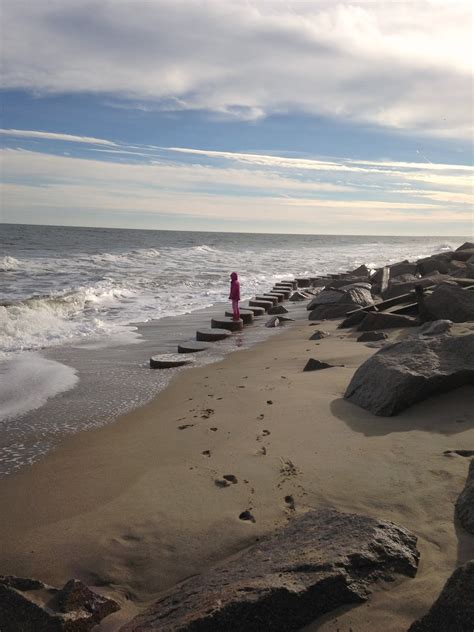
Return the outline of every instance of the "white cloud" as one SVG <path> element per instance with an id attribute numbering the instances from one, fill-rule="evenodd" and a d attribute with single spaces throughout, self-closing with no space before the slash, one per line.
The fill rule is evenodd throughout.
<path id="1" fill-rule="evenodd" d="M 144 109 L 204 109 L 227 116 L 250 119 L 277 112 L 300 112 L 372 123 L 444 137 L 467 139 L 472 127 L 472 3 L 417 0 L 409 2 L 316 0 L 312 2 L 251 0 L 240 2 L 233 0 L 142 0 L 124 1 L 102 0 L 3 0 L 3 36 L 4 88 L 24 88 L 39 92 L 89 92 L 130 99 Z"/>
<path id="2" fill-rule="evenodd" d="M 91 137 L 77 136 L 68 134 L 29 130 L 7 129 L 0 129 L 0 135 L 11 137 L 16 137 L 34 139 L 49 140 L 64 141 L 99 145 L 116 146 L 115 142 Z"/>
<path id="3" fill-rule="evenodd" d="M 393 226 L 399 226 L 398 234 L 406 231 L 407 222 L 430 226 L 433 222 L 445 226 L 447 234 L 462 234 L 472 218 L 472 195 L 465 191 L 463 177 L 459 187 L 454 186 L 456 175 L 451 173 L 453 190 L 415 190 L 411 170 L 383 173 L 377 168 L 358 174 L 356 185 L 352 185 L 339 173 L 317 171 L 313 180 L 293 168 L 282 169 L 269 166 L 257 168 L 252 164 L 226 167 L 209 165 L 162 162 L 142 163 L 131 162 L 121 163 L 53 155 L 21 150 L 5 149 L 1 153 L 5 183 L 2 195 L 6 217 L 19 221 L 26 218 L 31 222 L 34 212 L 41 218 L 52 212 L 68 218 L 72 213 L 79 222 L 84 213 L 99 217 L 114 217 L 145 215 L 152 221 L 162 213 L 176 218 L 176 228 L 183 217 L 210 218 L 215 221 L 266 222 L 274 231 L 285 222 L 316 233 L 323 226 L 326 232 L 357 232 L 370 235 L 375 224 L 383 234 L 394 233 Z M 387 177 L 409 183 L 411 187 L 390 190 L 385 181 Z M 393 227 L 389 230 L 382 229 L 388 222 Z"/>

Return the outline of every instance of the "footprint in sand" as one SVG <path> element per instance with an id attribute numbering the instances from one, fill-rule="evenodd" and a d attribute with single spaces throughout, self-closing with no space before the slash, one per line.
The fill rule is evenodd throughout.
<path id="1" fill-rule="evenodd" d="M 295 502 L 293 496 L 289 495 L 288 495 L 286 496 L 285 496 L 284 500 L 289 510 L 294 511 L 295 511 Z"/>
<path id="2" fill-rule="evenodd" d="M 267 402 L 265 402 L 269 405 L 272 405 L 273 403 L 273 401 L 271 400 L 267 400 Z"/>
<path id="3" fill-rule="evenodd" d="M 211 430 L 209 431 L 215 432 L 219 429 L 216 427 L 212 427 L 208 429 Z"/>
<path id="4" fill-rule="evenodd" d="M 216 479 L 215 478 L 214 483 L 217 487 L 222 488 L 229 487 L 231 483 L 224 479 Z"/>
<path id="5" fill-rule="evenodd" d="M 209 457 L 211 456 L 211 451 L 209 450 L 205 450 L 200 453 L 204 456 Z"/>
<path id="6" fill-rule="evenodd" d="M 256 454 L 265 456 L 267 454 L 267 450 L 265 446 L 262 446 L 257 452 Z"/>
<path id="7" fill-rule="evenodd" d="M 263 420 L 264 418 L 264 414 L 260 414 L 257 418 L 257 420 Z"/>
<path id="8" fill-rule="evenodd" d="M 196 424 L 186 424 L 178 426 L 178 429 L 182 430 L 186 429 L 190 427 L 192 427 Z"/>
<path id="9" fill-rule="evenodd" d="M 257 441 L 261 441 L 264 437 L 268 436 L 272 433 L 268 430 L 266 429 L 263 429 L 261 434 L 257 436 Z"/>
<path id="10" fill-rule="evenodd" d="M 249 510 L 247 510 L 242 512 L 241 512 L 239 516 L 239 519 L 243 521 L 249 521 L 253 523 L 257 522 L 256 521 L 255 518 Z"/>
<path id="11" fill-rule="evenodd" d="M 223 475 L 223 479 L 233 484 L 237 484 L 238 482 L 238 480 L 236 476 L 232 474 L 225 474 L 227 475 Z"/>
<path id="12" fill-rule="evenodd" d="M 215 412 L 214 410 L 209 408 L 201 411 L 201 418 L 203 419 L 207 419 L 211 417 L 214 413 Z"/>

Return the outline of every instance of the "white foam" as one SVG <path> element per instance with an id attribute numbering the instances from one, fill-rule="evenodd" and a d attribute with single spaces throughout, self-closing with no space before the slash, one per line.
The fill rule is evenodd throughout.
<path id="1" fill-rule="evenodd" d="M 71 389 L 77 384 L 78 380 L 75 369 L 55 361 L 46 359 L 37 353 L 29 352 L 0 363 L 0 420 L 4 420 L 18 416 L 32 410 L 37 409 L 44 405 L 48 399 L 60 393 Z"/>
<path id="2" fill-rule="evenodd" d="M 19 260 L 13 257 L 9 256 L 5 256 L 1 258 L 0 259 L 0 271 L 13 271 L 18 269 L 20 265 L 20 264 Z"/>

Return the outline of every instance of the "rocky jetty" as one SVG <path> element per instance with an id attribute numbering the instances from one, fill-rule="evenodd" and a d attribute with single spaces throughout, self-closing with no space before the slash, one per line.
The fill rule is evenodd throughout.
<path id="1" fill-rule="evenodd" d="M 408 632 L 472 632 L 474 628 L 474 559 L 456 569 L 447 581 L 441 593 L 426 615 L 411 625 Z"/>
<path id="2" fill-rule="evenodd" d="M 0 576 L 0 632 L 87 632 L 92 629 L 104 618 L 119 609 L 119 605 L 114 601 L 104 597 L 92 591 L 84 584 L 78 580 L 70 579 L 61 590 L 36 580 L 11 576 Z"/>
<path id="3" fill-rule="evenodd" d="M 194 630 L 205 632 L 289 632 L 298 630 L 323 614 L 343 605 L 365 601 L 369 597 L 371 584 L 380 579 L 391 580 L 396 573 L 412 577 L 416 574 L 419 554 L 416 548 L 416 537 L 408 531 L 392 523 L 365 516 L 342 513 L 329 509 L 307 512 L 230 560 L 220 564 L 204 574 L 194 577 L 177 586 L 159 599 L 155 604 L 124 627 L 123 632 L 144 632 L 162 630 L 184 632 Z"/>
<path id="4" fill-rule="evenodd" d="M 360 406 L 377 415 L 392 416 L 415 403 L 423 400 L 431 395 L 446 391 L 468 384 L 474 384 L 474 334 L 454 336 L 444 335 L 425 338 L 409 338 L 384 347 L 359 367 L 355 373 L 344 395 L 347 400 Z"/>

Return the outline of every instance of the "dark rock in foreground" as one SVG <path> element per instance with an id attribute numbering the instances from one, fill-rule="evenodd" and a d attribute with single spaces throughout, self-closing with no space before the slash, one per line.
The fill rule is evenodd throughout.
<path id="1" fill-rule="evenodd" d="M 474 535 L 474 460 L 471 460 L 468 474 L 465 486 L 456 503 L 455 511 L 456 515 L 464 529 Z"/>
<path id="2" fill-rule="evenodd" d="M 322 510 L 308 513 L 297 518 L 268 538 L 250 547 L 237 557 L 220 564 L 203 575 L 193 577 L 170 591 L 150 608 L 123 628 L 123 632 L 175 631 L 186 632 L 289 632 L 298 630 L 321 615 L 343 605 L 365 601 L 368 597 L 370 584 L 379 579 L 391 579 L 394 572 L 412 577 L 416 574 L 419 554 L 416 548 L 416 537 L 408 531 L 392 523 L 358 515 L 340 513 L 333 510 Z"/>
<path id="3" fill-rule="evenodd" d="M 454 322 L 459 322 L 474 321 L 474 291 L 468 290 L 451 283 L 443 283 L 435 288 L 430 296 L 426 297 L 424 302 L 427 309 L 433 320 L 444 319 L 448 319 Z"/>
<path id="4" fill-rule="evenodd" d="M 474 333 L 457 337 L 445 336 L 438 336 L 430 338 L 408 338 L 400 342 L 386 346 L 370 358 L 357 369 L 345 393 L 345 398 L 377 415 L 391 416 L 430 396 L 468 384 L 474 383 Z"/>
<path id="5" fill-rule="evenodd" d="M 470 561 L 456 569 L 446 583 L 438 598 L 431 607 L 428 613 L 410 626 L 408 632 L 472 632 L 474 628 L 474 561 Z"/>
<path id="6" fill-rule="evenodd" d="M 87 632 L 92 629 L 104 618 L 119 609 L 118 603 L 93 592 L 79 580 L 71 580 L 60 590 L 47 585 L 39 581 L 11 576 L 0 576 L 0 632 Z"/>

